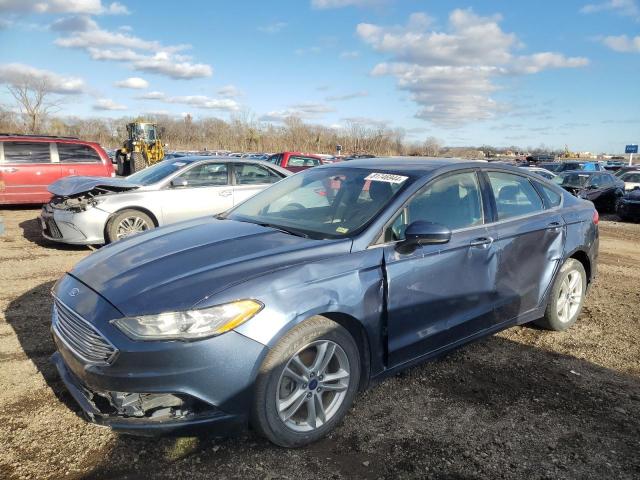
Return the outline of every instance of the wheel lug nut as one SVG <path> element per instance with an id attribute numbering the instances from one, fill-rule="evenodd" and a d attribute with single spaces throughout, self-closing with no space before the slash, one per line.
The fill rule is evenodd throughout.
<path id="1" fill-rule="evenodd" d="M 310 375 L 311 378 L 315 377 L 315 373 L 313 372 L 311 372 Z"/>
<path id="2" fill-rule="evenodd" d="M 302 386 L 302 388 L 307 388 L 308 384 L 307 383 L 303 383 Z"/>
<path id="3" fill-rule="evenodd" d="M 319 394 L 322 390 L 322 388 L 320 387 L 319 388 L 318 386 L 317 391 Z"/>
<path id="4" fill-rule="evenodd" d="M 323 380 L 323 375 L 321 375 L 317 378 L 321 381 Z"/>
<path id="5" fill-rule="evenodd" d="M 308 394 L 307 392 L 307 398 L 311 398 L 312 394 L 310 391 Z"/>

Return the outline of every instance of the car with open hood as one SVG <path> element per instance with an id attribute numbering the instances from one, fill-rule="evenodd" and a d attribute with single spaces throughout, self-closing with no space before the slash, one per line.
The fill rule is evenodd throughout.
<path id="1" fill-rule="evenodd" d="M 201 216 L 220 213 L 231 208 L 270 185 L 290 175 L 288 171 L 271 164 L 257 160 L 234 159 L 219 157 L 190 156 L 166 160 L 136 173 L 126 178 L 70 177 L 62 179 L 49 186 L 49 191 L 53 196 L 50 202 L 43 206 L 40 217 L 43 235 L 47 239 L 72 244 L 100 244 L 109 243 L 157 227 Z"/>
<path id="2" fill-rule="evenodd" d="M 328 434 L 349 410 L 358 391 L 402 369 L 511 326 L 531 322 L 552 330 L 567 330 L 578 318 L 588 287 L 597 272 L 598 214 L 592 205 L 540 177 L 516 167 L 472 161 L 437 159 L 376 158 L 320 166 L 285 178 L 223 214 L 196 219 L 152 230 L 103 247 L 77 264 L 53 287 L 52 331 L 58 351 L 52 358 L 64 383 L 91 421 L 125 432 L 144 434 L 179 432 L 198 427 L 214 434 L 225 434 L 250 425 L 279 446 L 303 446 Z"/>
<path id="3" fill-rule="evenodd" d="M 591 201 L 599 211 L 607 211 L 611 212 L 615 211 L 616 206 L 618 199 L 622 197 L 624 193 L 624 182 L 610 173 L 606 172 L 595 172 L 580 170 L 575 170 L 560 173 L 552 180 L 557 184 L 575 196 Z"/>

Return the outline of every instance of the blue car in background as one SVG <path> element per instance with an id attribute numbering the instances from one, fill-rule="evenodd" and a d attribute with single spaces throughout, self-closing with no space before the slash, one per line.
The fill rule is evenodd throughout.
<path id="1" fill-rule="evenodd" d="M 392 159 L 378 158 L 321 166 L 286 178 L 222 215 L 201 218 L 148 231 L 100 249 L 76 265 L 53 289 L 52 331 L 58 350 L 52 358 L 65 384 L 91 421 L 125 432 L 142 434 L 179 433 L 197 426 L 221 434 L 250 425 L 274 443 L 288 447 L 307 445 L 329 433 L 348 411 L 358 391 L 395 372 L 511 326 L 531 322 L 552 330 L 566 330 L 576 321 L 598 266 L 598 216 L 592 203 L 578 198 L 540 177 L 509 165 L 438 159 Z"/>

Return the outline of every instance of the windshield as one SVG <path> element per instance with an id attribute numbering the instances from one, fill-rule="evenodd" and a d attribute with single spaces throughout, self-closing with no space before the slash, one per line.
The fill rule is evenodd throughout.
<path id="1" fill-rule="evenodd" d="M 589 178 L 589 174 L 584 174 L 573 172 L 566 173 L 562 173 L 553 179 L 554 182 L 563 187 L 572 187 L 581 188 L 585 186 Z"/>
<path id="2" fill-rule="evenodd" d="M 152 124 L 135 124 L 135 137 L 140 138 L 150 141 L 155 141 L 156 139 L 155 130 L 155 126 Z"/>
<path id="3" fill-rule="evenodd" d="M 398 192 L 412 182 L 412 178 L 402 175 L 357 168 L 322 168 L 308 170 L 282 180 L 273 186 L 257 194 L 234 209 L 226 217 L 231 219 L 266 225 L 315 238 L 339 238 L 349 236 L 360 231 L 385 208 Z"/>
<path id="4" fill-rule="evenodd" d="M 147 186 L 153 184 L 162 180 L 168 176 L 192 163 L 184 160 L 177 160 L 166 160 L 144 169 L 129 176 L 126 180 L 140 185 Z"/>

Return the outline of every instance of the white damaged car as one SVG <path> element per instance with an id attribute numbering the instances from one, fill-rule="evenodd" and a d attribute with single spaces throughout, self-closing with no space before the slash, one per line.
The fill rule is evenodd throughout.
<path id="1" fill-rule="evenodd" d="M 51 201 L 42 208 L 40 220 L 44 237 L 50 240 L 66 243 L 87 245 L 109 243 L 149 229 L 197 217 L 221 213 L 292 173 L 275 165 L 258 160 L 231 158 L 192 156 L 163 161 L 125 178 L 112 178 L 72 176 L 64 178 L 50 185 L 49 190 L 53 195 Z"/>

